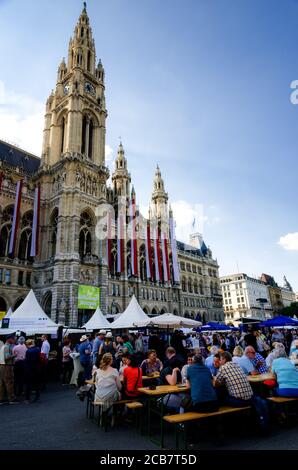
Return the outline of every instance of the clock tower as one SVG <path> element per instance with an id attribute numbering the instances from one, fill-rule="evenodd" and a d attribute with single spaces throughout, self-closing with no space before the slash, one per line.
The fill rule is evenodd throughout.
<path id="1" fill-rule="evenodd" d="M 64 58 L 59 66 L 55 93 L 53 91 L 47 100 L 42 155 L 42 164 L 47 165 L 54 165 L 66 155 L 73 154 L 78 154 L 83 158 L 97 165 L 104 165 L 105 133 L 105 122 L 107 115 L 105 102 L 104 69 L 100 60 L 96 67 L 96 57 L 95 46 L 85 4 L 80 16 L 73 35 L 69 43 L 67 65 Z"/>
<path id="2" fill-rule="evenodd" d="M 33 288 L 42 301 L 48 296 L 52 314 L 54 320 L 73 326 L 84 323 L 92 312 L 78 310 L 78 291 L 81 284 L 100 288 L 100 305 L 103 312 L 107 310 L 107 270 L 103 248 L 95 235 L 97 207 L 106 202 L 106 182 L 109 176 L 105 161 L 105 140 L 107 111 L 105 100 L 104 69 L 100 60 L 96 63 L 95 45 L 85 4 L 69 43 L 67 62 L 64 58 L 59 66 L 56 87 L 47 99 L 41 165 L 36 178 L 41 187 L 41 228 L 43 245 L 39 255 L 35 259 L 36 274 L 33 278 Z"/>

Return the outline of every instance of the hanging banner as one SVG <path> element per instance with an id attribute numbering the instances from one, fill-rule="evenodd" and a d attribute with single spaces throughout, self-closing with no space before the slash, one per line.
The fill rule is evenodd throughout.
<path id="1" fill-rule="evenodd" d="M 78 296 L 78 309 L 93 309 L 95 310 L 100 304 L 100 289 L 101 288 L 87 285 L 79 285 Z"/>
<path id="2" fill-rule="evenodd" d="M 14 211 L 12 227 L 10 236 L 9 249 L 8 253 L 11 255 L 14 255 L 16 238 L 18 229 L 20 212 L 21 200 L 21 196 L 23 180 L 19 180 L 17 183 L 16 192 L 16 196 L 15 200 Z"/>
<path id="3" fill-rule="evenodd" d="M 38 247 L 39 235 L 40 213 L 40 185 L 38 185 L 35 189 L 34 210 L 33 220 L 32 233 L 32 237 L 30 255 L 31 257 L 35 257 L 38 253 Z"/>

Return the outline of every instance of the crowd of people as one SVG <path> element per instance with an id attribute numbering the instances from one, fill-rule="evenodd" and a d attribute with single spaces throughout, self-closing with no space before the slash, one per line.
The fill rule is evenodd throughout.
<path id="1" fill-rule="evenodd" d="M 182 384 L 188 389 L 188 393 L 170 394 L 164 397 L 164 402 L 169 410 L 180 412 L 194 410 L 203 412 L 216 410 L 222 403 L 238 406 L 253 405 L 259 414 L 264 414 L 262 403 L 249 382 L 248 376 L 271 372 L 273 379 L 267 382 L 268 392 L 281 396 L 298 397 L 298 335 L 296 330 L 267 330 L 258 331 L 217 333 L 212 334 L 196 332 L 185 334 L 181 331 L 175 331 L 169 338 L 167 334 L 152 333 L 146 336 L 142 333 L 134 333 L 114 336 L 111 332 L 100 330 L 95 336 L 86 334 L 78 338 L 65 337 L 61 346 L 61 370 L 61 380 L 63 384 L 69 384 L 73 371 L 73 352 L 78 356 L 83 371 L 78 384 L 94 378 L 96 398 L 105 403 L 107 407 L 120 398 L 134 398 L 139 396 L 143 376 L 152 377 L 157 374 L 154 383 L 171 385 Z M 34 401 L 39 399 L 40 391 L 46 380 L 47 363 L 50 351 L 50 344 L 45 334 L 41 338 L 41 344 L 37 345 L 34 340 L 10 335 L 0 347 L 0 403 L 16 404 L 20 402 L 20 397 L 24 396 L 26 403 L 30 403 L 33 389 L 35 393 Z"/>
<path id="2" fill-rule="evenodd" d="M 28 404 L 39 399 L 41 389 L 45 387 L 48 360 L 49 358 L 50 346 L 47 335 L 42 335 L 40 341 L 40 346 L 37 345 L 35 340 L 31 338 L 26 339 L 22 335 L 17 339 L 15 335 L 7 335 L 5 343 L 0 340 L 0 405 L 7 403 L 11 405 L 18 404 L 24 395 L 24 403 Z M 34 399 L 32 399 L 32 393 L 33 389 L 35 393 Z"/>

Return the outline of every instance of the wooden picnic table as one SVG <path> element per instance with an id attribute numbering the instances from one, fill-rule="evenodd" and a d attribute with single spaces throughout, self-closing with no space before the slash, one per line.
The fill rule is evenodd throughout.
<path id="1" fill-rule="evenodd" d="M 154 390 L 152 390 L 146 387 L 138 388 L 138 391 L 145 394 L 149 396 L 160 396 L 174 393 L 178 393 L 183 392 L 189 390 L 188 387 L 184 386 L 173 385 L 161 385 L 156 387 Z"/>
<path id="2" fill-rule="evenodd" d="M 153 442 L 163 448 L 164 444 L 164 422 L 163 417 L 165 413 L 166 407 L 164 403 L 164 396 L 174 393 L 176 394 L 181 392 L 185 392 L 189 391 L 189 388 L 185 386 L 169 385 L 159 385 L 153 390 L 148 387 L 144 387 L 138 388 L 138 391 L 147 396 L 146 402 L 147 418 L 147 434 L 151 440 Z M 156 440 L 151 437 L 151 417 L 152 413 L 158 415 L 160 420 L 160 439 Z"/>

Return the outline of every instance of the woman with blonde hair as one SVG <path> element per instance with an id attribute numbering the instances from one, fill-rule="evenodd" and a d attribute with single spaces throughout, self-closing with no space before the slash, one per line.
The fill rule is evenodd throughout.
<path id="1" fill-rule="evenodd" d="M 242 347 L 238 345 L 234 348 L 233 353 L 232 362 L 236 363 L 240 365 L 239 362 L 241 363 L 242 362 L 241 359 L 243 356 L 244 352 Z"/>
<path id="2" fill-rule="evenodd" d="M 112 367 L 113 357 L 111 353 L 107 353 L 102 356 L 99 366 L 95 374 L 95 381 L 96 387 L 95 396 L 95 400 L 99 400 L 103 402 L 103 404 L 101 407 L 101 411 L 107 411 L 111 407 L 113 403 L 121 398 L 120 391 L 122 387 L 121 384 L 118 371 Z"/>

